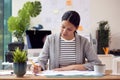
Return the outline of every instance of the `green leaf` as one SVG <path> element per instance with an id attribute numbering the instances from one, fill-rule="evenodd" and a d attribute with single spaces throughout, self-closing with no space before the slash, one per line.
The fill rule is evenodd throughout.
<path id="1" fill-rule="evenodd" d="M 22 50 L 18 49 L 20 48 L 15 48 L 17 49 L 13 52 L 13 61 L 16 62 L 26 62 L 27 58 L 27 56 L 26 51 Z"/>
<path id="2" fill-rule="evenodd" d="M 14 16 L 9 17 L 7 24 L 8 22 L 8 30 L 17 38 L 23 37 L 23 35 L 28 28 L 29 28 L 30 22 L 31 17 L 35 17 L 39 15 L 41 11 L 41 7 L 42 9 L 40 1 L 36 1 L 32 2 L 28 1 L 29 2 L 26 2 L 23 6 L 18 12 L 18 16 L 14 17 Z M 23 40 L 22 38 L 21 40 Z"/>

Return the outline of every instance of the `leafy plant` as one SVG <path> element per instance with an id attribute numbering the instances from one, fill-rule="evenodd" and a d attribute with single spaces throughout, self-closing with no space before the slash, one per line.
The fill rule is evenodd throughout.
<path id="1" fill-rule="evenodd" d="M 17 49 L 13 52 L 13 62 L 16 62 L 21 63 L 22 62 L 26 62 L 27 58 L 27 55 L 25 50 L 20 50 L 19 48 L 15 48 Z"/>
<path id="2" fill-rule="evenodd" d="M 41 11 L 41 7 L 42 9 L 40 1 L 36 1 L 32 2 L 29 1 L 27 2 L 23 5 L 22 10 L 21 8 L 18 12 L 18 16 L 14 17 L 14 16 L 9 17 L 8 22 L 8 31 L 10 31 L 13 35 L 14 36 L 18 39 L 16 40 L 19 41 L 23 42 L 24 41 L 23 38 L 25 31 L 29 28 L 30 22 L 31 17 L 35 17 L 39 15 Z"/>
<path id="3" fill-rule="evenodd" d="M 99 21 L 101 22 L 97 22 L 99 23 L 99 27 L 98 30 L 110 30 L 110 28 L 108 22 L 109 21 Z"/>
<path id="4" fill-rule="evenodd" d="M 102 21 L 98 22 L 99 24 L 99 26 L 97 32 L 98 30 L 97 34 L 98 32 L 97 37 L 97 41 L 98 39 L 97 43 L 98 41 L 98 50 L 97 50 L 99 54 L 104 54 L 103 48 L 105 47 L 109 47 L 110 37 L 110 25 L 109 27 L 108 21 Z"/>

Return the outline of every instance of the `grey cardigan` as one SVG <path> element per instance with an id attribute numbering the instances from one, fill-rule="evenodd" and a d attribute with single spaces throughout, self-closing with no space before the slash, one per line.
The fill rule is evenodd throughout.
<path id="1" fill-rule="evenodd" d="M 49 69 L 51 69 L 58 68 L 59 66 L 59 59 L 58 61 L 59 57 L 59 54 L 60 50 L 59 52 L 60 46 L 60 34 L 53 34 L 48 36 L 47 35 L 45 43 L 41 52 L 38 58 L 38 63 L 39 61 L 40 66 L 42 66 L 43 70 L 46 70 L 47 68 L 46 66 L 48 62 L 49 64 Z M 77 34 L 75 34 L 76 46 L 76 64 L 83 64 L 85 67 L 86 68 L 89 70 L 93 70 L 93 68 L 94 64 L 98 63 L 102 63 L 101 62 L 98 58 L 96 53 L 95 52 L 95 51 L 92 46 L 90 42 L 87 42 L 89 41 L 85 38 Z M 87 61 L 87 62 L 85 61 L 86 59 Z M 49 63 L 48 61 L 49 59 Z"/>

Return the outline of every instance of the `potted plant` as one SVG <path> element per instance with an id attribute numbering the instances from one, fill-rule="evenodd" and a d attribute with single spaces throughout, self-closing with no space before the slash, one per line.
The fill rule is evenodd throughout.
<path id="1" fill-rule="evenodd" d="M 101 21 L 97 23 L 99 23 L 99 26 L 97 32 L 97 43 L 98 41 L 97 52 L 99 54 L 104 54 L 104 48 L 108 47 L 107 48 L 109 47 L 110 37 L 110 27 L 108 23 L 108 21 Z"/>
<path id="2" fill-rule="evenodd" d="M 8 24 L 8 31 L 12 33 L 12 35 L 18 40 L 16 42 L 22 43 L 23 46 L 24 42 L 24 36 L 25 32 L 29 27 L 31 18 L 34 17 L 38 16 L 40 14 L 42 6 L 41 8 L 41 4 L 40 1 L 36 1 L 32 2 L 29 1 L 27 2 L 23 5 L 22 10 L 21 8 L 18 12 L 18 16 L 10 16 L 7 22 Z"/>
<path id="3" fill-rule="evenodd" d="M 15 73 L 17 77 L 23 77 L 26 72 L 27 64 L 26 60 L 27 62 L 27 55 L 25 50 L 21 50 L 17 47 L 15 51 L 13 53 L 13 65 L 14 73 Z"/>

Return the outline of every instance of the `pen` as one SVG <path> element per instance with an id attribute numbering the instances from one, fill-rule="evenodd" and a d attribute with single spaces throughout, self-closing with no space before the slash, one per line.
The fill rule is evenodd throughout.
<path id="1" fill-rule="evenodd" d="M 34 62 L 31 60 L 29 61 L 33 64 L 32 65 L 36 66 Z"/>

